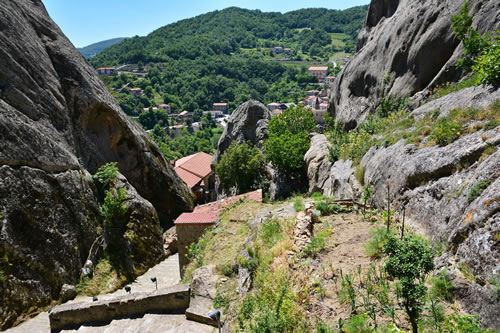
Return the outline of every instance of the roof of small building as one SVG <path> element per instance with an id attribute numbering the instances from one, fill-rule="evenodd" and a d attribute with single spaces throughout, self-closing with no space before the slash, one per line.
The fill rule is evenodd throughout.
<path id="1" fill-rule="evenodd" d="M 213 106 L 227 106 L 228 103 L 213 103 Z"/>
<path id="2" fill-rule="evenodd" d="M 189 115 L 192 114 L 188 111 L 182 111 L 179 115 L 182 116 Z"/>
<path id="3" fill-rule="evenodd" d="M 200 153 L 193 154 L 180 159 L 175 162 L 175 170 L 181 179 L 191 188 L 200 182 L 203 178 L 207 176 L 212 172 L 211 168 L 211 164 L 212 156 L 208 154 L 203 152 L 198 152 Z"/>
<path id="4" fill-rule="evenodd" d="M 326 71 L 328 70 L 328 66 L 311 66 L 310 68 L 309 66 L 309 71 Z"/>
<path id="5" fill-rule="evenodd" d="M 250 192 L 243 194 L 220 200 L 206 204 L 197 206 L 192 213 L 183 213 L 176 219 L 175 224 L 212 224 L 217 222 L 221 210 L 237 201 L 241 199 L 245 199 L 253 201 L 262 202 L 262 190 L 255 190 L 257 191 Z"/>
<path id="6" fill-rule="evenodd" d="M 216 223 L 219 217 L 218 214 L 210 212 L 195 212 L 191 213 L 184 213 L 182 214 L 176 219 L 175 224 L 211 224 Z"/>

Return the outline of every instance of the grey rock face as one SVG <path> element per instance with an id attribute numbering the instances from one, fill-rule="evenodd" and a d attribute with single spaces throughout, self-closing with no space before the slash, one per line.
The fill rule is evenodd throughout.
<path id="1" fill-rule="evenodd" d="M 436 110 L 440 110 L 440 117 L 445 116 L 452 110 L 458 108 L 475 108 L 484 109 L 500 98 L 500 89 L 489 86 L 476 86 L 451 93 L 441 98 L 431 101 L 412 111 L 411 116 L 417 120 L 424 118 L 428 113 Z"/>
<path id="2" fill-rule="evenodd" d="M 359 35 L 357 53 L 336 79 L 329 105 L 329 112 L 338 119 L 347 124 L 347 128 L 354 128 L 376 108 L 382 96 L 382 92 L 396 96 L 412 96 L 416 93 L 448 81 L 456 81 L 461 78 L 462 72 L 455 65 L 463 50 L 462 46 L 450 28 L 451 16 L 457 13 L 463 2 L 452 0 L 415 1 L 411 0 L 372 0 L 370 6 L 365 25 Z M 496 1 L 488 1 L 470 0 L 471 14 L 474 18 L 474 25 L 481 31 L 494 31 L 500 29 L 500 18 L 497 14 L 500 9 L 500 3 Z"/>
<path id="3" fill-rule="evenodd" d="M 482 284 L 500 276 L 500 259 L 499 243 L 497 235 L 500 227 L 499 219 L 500 167 L 500 132 L 498 128 L 487 131 L 481 131 L 463 137 L 445 147 L 433 147 L 418 149 L 413 145 L 406 145 L 401 141 L 390 147 L 377 149 L 373 148 L 365 155 L 361 163 L 365 169 L 365 183 L 374 185 L 374 199 L 376 206 L 387 207 L 387 184 L 390 190 L 391 205 L 399 214 L 405 205 L 407 220 L 413 225 L 424 230 L 434 241 L 446 244 L 447 265 L 453 265 L 469 271 L 475 277 L 475 281 L 466 281 L 469 286 L 469 293 L 464 286 L 460 297 L 470 310 L 479 313 L 485 326 L 492 327 L 500 327 L 498 316 L 492 315 L 500 310 L 498 303 L 486 303 L 482 301 L 479 293 L 483 291 L 489 295 L 489 291 L 476 283 Z M 469 203 L 469 195 L 475 184 L 484 179 L 491 181 L 489 186 Z M 487 147 L 496 147 L 496 152 L 488 156 L 481 157 Z M 472 299 L 480 303 L 470 304 Z M 485 301 L 490 296 L 485 295 Z"/>
<path id="4" fill-rule="evenodd" d="M 232 113 L 227 125 L 218 143 L 217 149 L 213 159 L 214 162 L 219 162 L 221 156 L 230 145 L 233 142 L 243 143 L 248 141 L 260 148 L 262 148 L 263 142 L 267 135 L 267 126 L 272 115 L 265 105 L 257 101 L 249 101 L 242 104 Z"/>
<path id="5" fill-rule="evenodd" d="M 249 101 L 242 104 L 231 114 L 226 127 L 218 143 L 217 149 L 212 160 L 212 164 L 220 162 L 220 158 L 233 142 L 241 143 L 250 142 L 262 150 L 263 141 L 267 138 L 267 127 L 272 115 L 265 105 L 257 101 Z M 222 190 L 220 187 L 220 180 L 216 174 L 215 187 L 219 198 L 223 198 Z M 235 195 L 240 193 L 225 193 L 228 195 Z"/>
<path id="6" fill-rule="evenodd" d="M 0 255 L 8 261 L 7 280 L 0 282 L 2 305 L 0 312 L 0 329 L 12 325 L 18 315 L 37 305 L 46 305 L 53 299 L 58 299 L 63 283 L 76 283 L 90 247 L 96 236 L 96 226 L 102 222 L 98 212 L 97 194 L 90 173 L 94 173 L 100 165 L 117 160 L 120 171 L 140 196 L 150 201 L 155 208 L 162 223 L 169 224 L 180 212 L 193 209 L 192 193 L 178 177 L 147 134 L 125 115 L 95 72 L 50 18 L 40 0 L 2 1 L 0 5 L 0 198 L 1 222 Z M 143 212 L 144 204 L 134 203 L 133 209 Z M 137 222 L 153 216 L 140 213 Z M 156 237 L 143 240 L 153 242 L 152 248 L 156 248 Z M 150 235 L 160 231 L 151 229 Z"/>
<path id="7" fill-rule="evenodd" d="M 324 195 L 334 197 L 338 199 L 354 199 L 358 198 L 362 191 L 362 186 L 356 178 L 354 174 L 355 170 L 350 160 L 339 160 L 334 163 L 329 161 L 329 152 L 328 148 L 330 145 L 325 135 L 321 134 L 317 134 L 312 137 L 311 142 L 311 146 L 304 158 L 309 182 L 309 193 L 320 192 Z"/>

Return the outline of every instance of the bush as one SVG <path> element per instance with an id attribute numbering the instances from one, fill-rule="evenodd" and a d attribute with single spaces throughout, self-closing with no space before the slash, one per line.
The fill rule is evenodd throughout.
<path id="1" fill-rule="evenodd" d="M 500 82 L 500 35 L 497 35 L 495 41 L 489 45 L 475 61 L 473 67 L 472 65 L 472 70 L 476 72 L 478 76 L 477 80 L 481 83 L 491 84 L 495 84 Z"/>
<path id="2" fill-rule="evenodd" d="M 262 154 L 258 148 L 249 143 L 238 144 L 234 141 L 221 157 L 220 163 L 215 164 L 215 173 L 219 176 L 221 184 L 223 190 L 228 193 L 232 187 L 236 187 L 237 193 L 245 193 L 258 188 L 261 184 L 264 177 L 264 159 Z"/>
<path id="3" fill-rule="evenodd" d="M 303 201 L 301 197 L 296 197 L 294 201 L 294 208 L 296 212 L 299 212 L 304 210 L 305 208 Z"/>
<path id="4" fill-rule="evenodd" d="M 442 146 L 448 145 L 449 144 L 459 137 L 463 127 L 459 124 L 445 119 L 439 119 L 435 124 L 431 133 L 431 138 L 437 143 Z"/>
<path id="5" fill-rule="evenodd" d="M 487 332 L 486 330 L 482 330 L 480 327 L 479 317 L 476 315 L 459 315 L 455 313 L 447 318 L 446 319 L 444 324 L 443 324 L 441 332 L 446 333 L 476 333 Z"/>
<path id="6" fill-rule="evenodd" d="M 325 249 L 326 242 L 326 238 L 333 232 L 329 229 L 327 230 L 323 230 L 319 232 L 311 238 L 311 242 L 302 250 L 302 254 L 305 256 L 310 257 L 314 257 L 319 253 Z"/>
<path id="7" fill-rule="evenodd" d="M 425 297 L 427 292 L 427 288 L 424 283 L 426 275 L 434 269 L 434 255 L 431 249 L 422 238 L 413 235 L 409 235 L 400 240 L 391 235 L 384 247 L 384 252 L 390 256 L 386 261 L 385 266 L 387 273 L 394 277 L 399 279 L 401 284 L 401 295 L 403 299 L 403 305 L 412 326 L 413 332 L 418 332 L 418 319 L 422 311 Z"/>
<path id="8" fill-rule="evenodd" d="M 327 216 L 338 213 L 339 212 L 343 210 L 342 206 L 336 203 L 329 203 L 326 201 L 320 201 L 316 203 L 316 208 L 320 211 L 322 216 Z"/>
<path id="9" fill-rule="evenodd" d="M 448 301 L 452 301 L 453 299 L 452 287 L 453 287 L 452 283 L 450 282 L 449 275 L 447 270 L 443 270 L 438 273 L 436 277 L 434 277 L 430 280 L 431 286 L 431 294 L 435 297 Z"/>
<path id="10" fill-rule="evenodd" d="M 384 247 L 392 233 L 388 231 L 386 227 L 376 227 L 369 231 L 370 235 L 370 239 L 364 245 L 366 255 L 367 255 L 373 258 L 379 258 L 384 254 Z"/>
<path id="11" fill-rule="evenodd" d="M 468 196 L 468 201 L 471 202 L 473 201 L 480 196 L 485 189 L 491 184 L 491 180 L 487 179 L 484 179 L 473 185 L 470 190 Z"/>
<path id="12" fill-rule="evenodd" d="M 116 162 L 111 162 L 105 164 L 101 166 L 93 176 L 93 178 L 97 180 L 106 188 L 110 187 L 115 181 L 119 171 Z"/>
<path id="13" fill-rule="evenodd" d="M 294 108 L 288 108 L 282 114 L 275 117 L 269 122 L 268 140 L 265 141 L 264 146 L 267 160 L 280 171 L 291 176 L 296 176 L 300 174 L 303 166 L 303 158 L 310 146 L 309 132 L 315 127 L 315 122 L 313 114 L 300 105 Z"/>
<path id="14" fill-rule="evenodd" d="M 265 220 L 259 230 L 259 237 L 262 241 L 266 247 L 271 248 L 282 238 L 280 222 L 277 218 L 273 218 Z"/>

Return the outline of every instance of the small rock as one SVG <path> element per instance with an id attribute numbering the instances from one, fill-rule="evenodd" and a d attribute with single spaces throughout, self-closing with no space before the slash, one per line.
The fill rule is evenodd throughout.
<path id="1" fill-rule="evenodd" d="M 64 284 L 61 289 L 60 294 L 60 298 L 61 302 L 66 302 L 75 298 L 77 295 L 76 287 L 74 285 Z"/>

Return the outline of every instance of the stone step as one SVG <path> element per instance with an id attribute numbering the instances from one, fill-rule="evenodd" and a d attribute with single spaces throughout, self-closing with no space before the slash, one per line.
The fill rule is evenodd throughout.
<path id="1" fill-rule="evenodd" d="M 213 303 L 211 299 L 206 297 L 197 296 L 195 297 L 191 297 L 189 308 L 186 310 L 185 314 L 187 319 L 192 321 L 217 327 L 218 326 L 217 322 L 208 316 L 208 314 L 213 308 Z"/>

